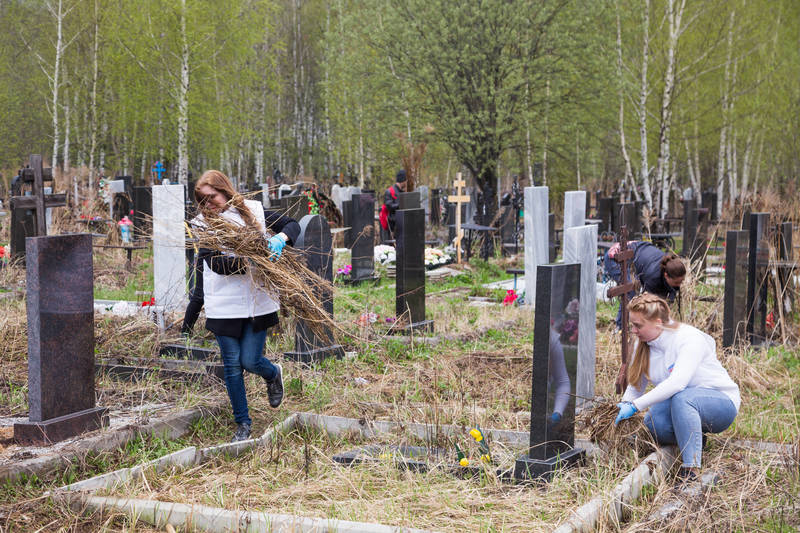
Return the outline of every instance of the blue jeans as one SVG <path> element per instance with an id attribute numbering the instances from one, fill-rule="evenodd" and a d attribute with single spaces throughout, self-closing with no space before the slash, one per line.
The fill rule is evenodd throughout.
<path id="1" fill-rule="evenodd" d="M 607 276 L 618 284 L 621 284 L 622 274 L 620 264 L 616 262 L 613 258 L 609 257 L 609 250 L 605 253 L 603 261 L 604 261 L 604 269 Z M 622 329 L 622 307 L 620 302 L 620 306 L 615 321 L 618 328 Z M 630 291 L 628 294 L 629 301 L 635 295 L 635 291 Z M 630 275 L 629 275 L 629 281 L 634 278 Z"/>
<path id="2" fill-rule="evenodd" d="M 243 369 L 256 374 L 269 381 L 277 377 L 277 367 L 263 356 L 267 331 L 253 332 L 252 323 L 248 322 L 243 329 L 243 333 L 241 338 L 216 335 L 224 366 L 224 378 L 227 391 L 232 406 L 234 418 L 237 424 L 252 423 L 249 415 L 243 375 Z"/>
<path id="3" fill-rule="evenodd" d="M 670 398 L 651 406 L 644 419 L 644 423 L 659 444 L 677 444 L 681 452 L 683 467 L 701 467 L 702 437 L 703 432 L 719 433 L 728 428 L 736 417 L 737 411 L 731 399 L 723 393 L 713 389 L 692 387 L 683 390 Z"/>

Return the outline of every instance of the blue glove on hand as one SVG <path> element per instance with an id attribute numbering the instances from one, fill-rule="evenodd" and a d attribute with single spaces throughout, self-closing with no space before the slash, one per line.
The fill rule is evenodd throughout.
<path id="1" fill-rule="evenodd" d="M 629 418 L 633 416 L 638 410 L 633 403 L 629 402 L 621 402 L 616 405 L 620 409 L 619 413 L 614 422 L 615 426 L 621 421 Z"/>
<path id="2" fill-rule="evenodd" d="M 286 242 L 283 238 L 278 235 L 273 235 L 268 241 L 268 248 L 270 252 L 272 252 L 269 258 L 273 261 L 280 258 L 281 254 Z"/>

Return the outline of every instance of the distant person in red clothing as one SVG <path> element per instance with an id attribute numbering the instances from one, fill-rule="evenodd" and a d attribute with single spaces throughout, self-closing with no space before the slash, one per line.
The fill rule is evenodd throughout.
<path id="1" fill-rule="evenodd" d="M 384 196 L 384 203 L 381 209 L 380 216 L 380 222 L 383 229 L 389 231 L 391 235 L 394 235 L 395 230 L 396 212 L 399 207 L 399 193 L 406 191 L 407 183 L 407 178 L 405 170 L 401 169 L 396 173 L 396 183 L 385 191 Z"/>

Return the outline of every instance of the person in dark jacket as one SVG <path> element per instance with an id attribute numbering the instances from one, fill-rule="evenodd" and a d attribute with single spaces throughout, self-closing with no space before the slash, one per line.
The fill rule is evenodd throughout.
<path id="1" fill-rule="evenodd" d="M 667 253 L 661 250 L 650 242 L 644 241 L 632 241 L 628 243 L 628 248 L 634 250 L 634 257 L 632 263 L 632 272 L 629 272 L 630 278 L 637 283 L 639 291 L 654 294 L 670 302 L 674 301 L 679 291 L 686 274 L 686 267 L 682 259 L 673 253 Z M 621 282 L 622 274 L 620 266 L 614 259 L 620 248 L 620 243 L 615 243 L 606 253 L 604 257 L 604 267 L 607 274 L 617 283 Z M 621 307 L 617 314 L 616 321 L 618 328 L 621 328 Z M 629 297 L 633 297 L 636 292 L 630 292 Z"/>
<path id="2" fill-rule="evenodd" d="M 393 237 L 395 230 L 396 211 L 399 207 L 399 193 L 405 192 L 407 184 L 407 178 L 405 170 L 401 169 L 396 173 L 396 183 L 385 191 L 384 196 L 384 204 L 388 221 L 388 229 Z"/>

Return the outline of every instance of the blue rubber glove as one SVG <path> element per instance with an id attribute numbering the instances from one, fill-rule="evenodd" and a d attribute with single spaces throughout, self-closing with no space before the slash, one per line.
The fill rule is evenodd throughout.
<path id="1" fill-rule="evenodd" d="M 276 234 L 271 237 L 268 241 L 268 248 L 271 253 L 270 260 L 275 260 L 280 258 L 281 254 L 286 242 L 283 238 Z"/>
<path id="2" fill-rule="evenodd" d="M 638 410 L 633 403 L 629 402 L 621 402 L 616 405 L 620 410 L 614 422 L 615 426 L 621 421 L 629 418 L 633 416 Z"/>
<path id="3" fill-rule="evenodd" d="M 562 415 L 561 414 L 557 412 L 553 412 L 549 418 L 550 423 L 554 425 L 559 423 L 562 419 Z"/>

